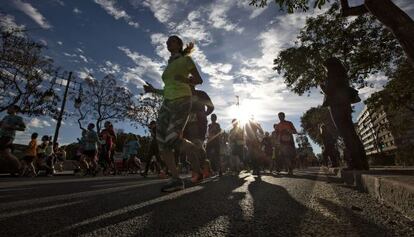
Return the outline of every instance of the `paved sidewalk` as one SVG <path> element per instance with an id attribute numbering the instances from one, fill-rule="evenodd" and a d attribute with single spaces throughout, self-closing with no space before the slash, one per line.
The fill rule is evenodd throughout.
<path id="1" fill-rule="evenodd" d="M 398 210 L 412 220 L 414 220 L 414 167 L 374 167 L 367 171 L 349 171 L 338 168 L 328 168 L 324 167 L 323 170 L 329 174 L 339 176 L 348 185 L 355 186 L 358 190 L 366 192 L 378 199 L 380 201 Z"/>

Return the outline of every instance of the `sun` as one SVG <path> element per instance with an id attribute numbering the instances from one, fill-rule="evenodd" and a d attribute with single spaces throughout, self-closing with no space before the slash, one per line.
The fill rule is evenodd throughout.
<path id="1" fill-rule="evenodd" d="M 258 107 L 253 104 L 254 103 L 249 103 L 248 101 L 244 101 L 244 103 L 240 103 L 240 105 L 239 106 L 235 105 L 231 106 L 228 111 L 229 117 L 233 119 L 234 118 L 238 120 L 240 126 L 243 126 L 248 123 L 249 119 L 253 118 L 251 117 L 256 117 L 258 111 Z"/>

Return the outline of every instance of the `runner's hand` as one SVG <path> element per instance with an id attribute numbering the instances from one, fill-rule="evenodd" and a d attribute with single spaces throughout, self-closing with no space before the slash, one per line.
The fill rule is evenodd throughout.
<path id="1" fill-rule="evenodd" d="M 155 89 L 150 83 L 146 82 L 147 83 L 143 85 L 144 92 L 147 93 L 154 93 L 155 91 Z"/>

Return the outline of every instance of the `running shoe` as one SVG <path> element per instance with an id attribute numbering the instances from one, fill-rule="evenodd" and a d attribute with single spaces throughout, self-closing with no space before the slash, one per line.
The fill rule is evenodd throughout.
<path id="1" fill-rule="evenodd" d="M 202 181 L 203 179 L 203 174 L 195 172 L 192 172 L 192 175 L 191 182 L 195 184 L 196 183 L 198 183 Z"/>
<path id="2" fill-rule="evenodd" d="M 210 171 L 211 170 L 205 169 L 203 171 L 203 178 L 205 179 L 211 177 L 212 175 Z"/>
<path id="3" fill-rule="evenodd" d="M 164 171 L 160 171 L 159 175 L 157 176 L 161 179 L 167 179 L 168 177 L 168 176 Z"/>
<path id="4" fill-rule="evenodd" d="M 184 183 L 182 179 L 178 178 L 172 178 L 168 183 L 164 185 L 161 189 L 162 192 L 172 192 L 184 189 Z"/>

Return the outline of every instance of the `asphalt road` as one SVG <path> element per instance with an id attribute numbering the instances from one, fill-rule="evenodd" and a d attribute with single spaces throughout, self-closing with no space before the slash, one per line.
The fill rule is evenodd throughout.
<path id="1" fill-rule="evenodd" d="M 318 169 L 310 169 L 303 171 L 297 171 L 293 177 L 264 174 L 260 178 L 244 172 L 238 176 L 227 175 L 196 186 L 186 188 L 185 190 L 169 194 L 161 193 L 160 188 L 166 180 L 144 179 L 135 175 L 128 176 L 87 178 L 81 177 L 23 178 L 0 178 L 0 236 L 162 236 L 414 236 L 414 223 L 389 207 L 383 205 L 368 195 L 357 191 L 343 185 L 335 178 L 320 174 Z"/>

